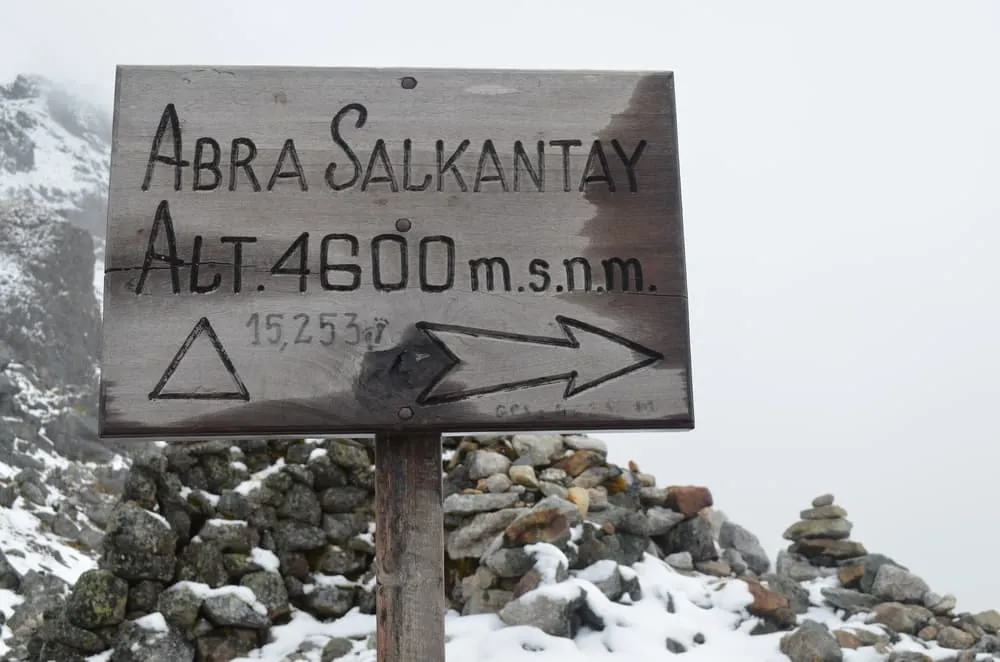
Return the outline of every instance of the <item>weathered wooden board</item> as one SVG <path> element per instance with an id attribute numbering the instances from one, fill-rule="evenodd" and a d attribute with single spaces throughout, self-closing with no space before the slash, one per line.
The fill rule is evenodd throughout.
<path id="1" fill-rule="evenodd" d="M 101 435 L 128 438 L 372 433 L 395 430 L 454 432 L 530 430 L 685 429 L 693 427 L 688 320 L 673 82 L 671 73 L 265 68 L 121 67 L 117 78 L 105 279 Z"/>

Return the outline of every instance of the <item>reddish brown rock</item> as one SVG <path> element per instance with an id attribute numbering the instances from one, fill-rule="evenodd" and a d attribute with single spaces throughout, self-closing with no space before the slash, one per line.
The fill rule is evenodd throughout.
<path id="1" fill-rule="evenodd" d="M 667 490 L 666 507 L 682 514 L 688 518 L 696 516 L 702 509 L 713 505 L 712 495 L 709 488 L 697 486 L 669 486 Z"/>
<path id="2" fill-rule="evenodd" d="M 859 587 L 861 580 L 864 575 L 864 564 L 853 564 L 840 567 L 838 570 L 838 578 L 844 588 L 855 588 Z"/>
<path id="3" fill-rule="evenodd" d="M 553 465 L 553 467 L 565 471 L 569 476 L 576 477 L 590 467 L 603 464 L 606 459 L 600 454 L 595 451 L 585 450 L 578 450 Z"/>
<path id="4" fill-rule="evenodd" d="M 854 632 L 839 629 L 837 630 L 831 631 L 841 648 L 844 648 L 856 650 L 864 645 L 859 637 Z"/>
<path id="5" fill-rule="evenodd" d="M 543 509 L 526 513 L 509 525 L 504 532 L 504 544 L 508 547 L 518 547 L 541 542 L 553 544 L 559 547 L 569 541 L 571 537 L 570 525 L 565 514 L 554 509 Z"/>
<path id="6" fill-rule="evenodd" d="M 749 613 L 766 621 L 781 629 L 789 629 L 794 627 L 797 621 L 796 616 L 789 606 L 789 601 L 787 597 L 769 589 L 758 581 L 750 578 L 741 578 L 748 586 L 754 601 L 748 607 Z"/>

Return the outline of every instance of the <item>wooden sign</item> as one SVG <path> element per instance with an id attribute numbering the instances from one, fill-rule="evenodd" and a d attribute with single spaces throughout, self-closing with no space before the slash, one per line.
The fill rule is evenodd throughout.
<path id="1" fill-rule="evenodd" d="M 105 283 L 100 434 L 107 438 L 184 438 L 373 433 L 391 431 L 458 432 L 524 430 L 690 429 L 693 425 L 688 319 L 673 82 L 671 73 L 275 68 L 120 67 L 117 74 Z"/>

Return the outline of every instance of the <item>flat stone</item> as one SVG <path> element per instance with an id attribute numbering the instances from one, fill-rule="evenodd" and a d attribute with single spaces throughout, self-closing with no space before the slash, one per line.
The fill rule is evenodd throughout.
<path id="1" fill-rule="evenodd" d="M 532 489 L 539 489 L 539 480 L 533 467 L 529 465 L 512 465 L 508 471 L 508 475 L 513 483 L 519 485 Z"/>
<path id="2" fill-rule="evenodd" d="M 835 499 L 833 494 L 828 493 L 816 497 L 812 500 L 811 505 L 815 508 L 821 508 L 827 506 L 833 505 Z"/>
<path id="3" fill-rule="evenodd" d="M 564 448 L 563 436 L 555 434 L 515 434 L 510 443 L 519 456 L 529 458 L 531 466 L 545 466 L 562 455 Z"/>
<path id="4" fill-rule="evenodd" d="M 515 508 L 477 514 L 464 525 L 453 531 L 448 535 L 446 548 L 450 559 L 469 558 L 478 558 L 487 551 L 492 541 L 499 535 L 517 518 L 527 512 L 527 509 Z"/>
<path id="5" fill-rule="evenodd" d="M 993 609 L 974 614 L 974 621 L 986 632 L 992 634 L 1000 633 L 1000 612 Z M 926 605 L 934 611 L 933 605 Z"/>
<path id="6" fill-rule="evenodd" d="M 846 518 L 848 514 L 846 510 L 837 505 L 829 505 L 800 511 L 800 518 L 805 520 L 816 519 L 839 519 Z"/>
<path id="7" fill-rule="evenodd" d="M 827 602 L 836 608 L 844 610 L 851 614 L 863 611 L 871 610 L 879 601 L 873 596 L 850 589 L 833 587 L 821 588 L 821 593 Z"/>
<path id="8" fill-rule="evenodd" d="M 506 474 L 511 465 L 511 461 L 502 454 L 492 451 L 477 450 L 469 454 L 467 464 L 470 478 L 474 480 L 488 477 L 494 474 Z"/>
<path id="9" fill-rule="evenodd" d="M 887 626 L 896 633 L 916 635 L 919 630 L 932 621 L 933 615 L 928 609 L 917 605 L 908 605 L 896 602 L 886 602 L 876 605 L 871 611 L 870 622 L 879 623 Z"/>
<path id="10" fill-rule="evenodd" d="M 901 568 L 888 564 L 881 566 L 878 570 L 870 592 L 882 601 L 908 603 L 921 603 L 924 596 L 929 590 L 927 583 L 919 577 Z"/>
<path id="11" fill-rule="evenodd" d="M 976 642 L 976 637 L 969 633 L 955 627 L 949 626 L 941 629 L 938 634 L 937 640 L 939 645 L 944 648 L 959 650 L 971 648 Z"/>
<path id="12" fill-rule="evenodd" d="M 499 510 L 513 506 L 518 500 L 518 495 L 511 492 L 495 494 L 451 494 L 443 501 L 444 515 L 455 514 L 465 515 Z"/>
<path id="13" fill-rule="evenodd" d="M 784 539 L 796 541 L 806 538 L 818 538 L 841 539 L 848 538 L 853 527 L 852 523 L 844 519 L 830 519 L 826 520 L 802 520 L 790 526 L 783 534 Z"/>
<path id="14" fill-rule="evenodd" d="M 770 569 L 770 561 L 765 550 L 756 535 L 739 525 L 727 520 L 721 523 L 719 534 L 719 544 L 724 548 L 732 548 L 739 552 L 741 556 L 751 570 L 758 575 L 765 573 Z"/>

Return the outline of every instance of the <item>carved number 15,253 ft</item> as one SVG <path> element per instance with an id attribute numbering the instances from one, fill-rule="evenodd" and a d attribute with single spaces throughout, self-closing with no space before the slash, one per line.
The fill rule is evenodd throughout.
<path id="1" fill-rule="evenodd" d="M 370 348 L 381 344 L 383 331 L 388 322 L 377 318 L 373 324 L 363 326 L 357 323 L 358 314 L 354 313 L 321 313 L 315 317 L 303 312 L 294 314 L 272 313 L 262 314 L 255 312 L 248 319 L 245 325 L 252 333 L 251 345 L 269 344 L 284 347 L 290 344 L 311 344 L 315 342 L 325 346 L 332 345 L 339 333 L 344 332 L 343 341 L 349 345 L 365 344 Z"/>

